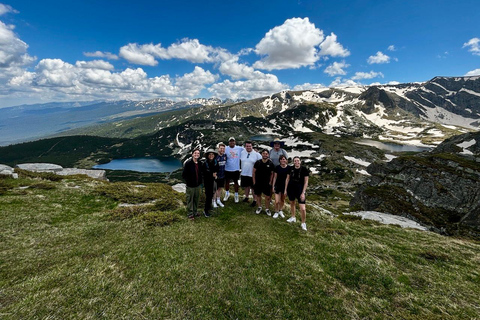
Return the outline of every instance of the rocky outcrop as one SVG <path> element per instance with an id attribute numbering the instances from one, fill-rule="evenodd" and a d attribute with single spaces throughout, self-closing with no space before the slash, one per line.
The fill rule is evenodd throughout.
<path id="1" fill-rule="evenodd" d="M 86 175 L 92 178 L 100 180 L 108 180 L 106 176 L 105 170 L 92 170 L 72 168 L 64 168 L 59 165 L 47 163 L 27 163 L 25 164 L 18 164 L 16 167 L 20 169 L 35 172 L 49 172 L 64 176 L 75 175 Z"/>
<path id="2" fill-rule="evenodd" d="M 417 155 L 399 157 L 387 163 L 373 163 L 367 168 L 367 172 L 371 175 L 366 184 L 360 187 L 357 191 L 351 205 L 367 210 L 382 211 L 411 218 L 429 227 L 435 231 L 451 235 L 469 235 L 480 238 L 480 162 L 478 148 L 480 141 L 480 133 L 476 132 L 456 137 L 444 142 L 434 151 Z"/>
<path id="3" fill-rule="evenodd" d="M 13 171 L 15 170 L 11 167 L 6 165 L 0 164 L 0 175 L 3 176 L 8 176 L 13 178 L 16 179 L 18 178 L 18 174 Z"/>

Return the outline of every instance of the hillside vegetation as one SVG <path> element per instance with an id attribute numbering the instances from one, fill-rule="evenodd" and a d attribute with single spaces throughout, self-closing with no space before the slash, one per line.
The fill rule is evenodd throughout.
<path id="1" fill-rule="evenodd" d="M 293 225 L 261 215 L 255 215 L 247 204 L 230 201 L 211 218 L 199 218 L 194 221 L 187 220 L 182 201 L 184 196 L 161 184 L 107 183 L 82 178 L 54 179 L 49 175 L 21 176 L 19 180 L 0 179 L 0 287 L 1 319 L 141 319 L 255 319 L 259 318 L 272 319 L 472 319 L 480 317 L 478 294 L 480 283 L 480 244 L 474 241 L 442 236 L 434 233 L 400 228 L 352 218 L 325 214 L 321 208 L 331 201 L 324 192 L 317 194 L 307 207 L 308 232 L 303 232 L 298 224 Z M 119 202 L 128 202 L 136 206 L 118 207 Z"/>

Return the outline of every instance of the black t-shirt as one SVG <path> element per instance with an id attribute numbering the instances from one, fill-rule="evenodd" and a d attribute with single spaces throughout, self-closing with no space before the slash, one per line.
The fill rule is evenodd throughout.
<path id="1" fill-rule="evenodd" d="M 290 177 L 289 184 L 292 183 L 300 185 L 303 185 L 305 180 L 304 179 L 304 178 L 309 176 L 309 170 L 305 167 L 302 166 L 298 169 L 297 169 L 293 166 L 292 166 L 289 173 Z"/>
<path id="2" fill-rule="evenodd" d="M 279 164 L 277 167 L 276 165 L 275 171 L 277 174 L 277 176 L 275 184 L 278 186 L 284 186 L 287 176 L 290 172 L 291 171 L 291 167 L 287 165 L 285 168 L 282 168 Z"/>
<path id="3" fill-rule="evenodd" d="M 256 161 L 254 165 L 255 170 L 256 168 L 255 175 L 255 182 L 258 184 L 269 184 L 270 182 L 271 173 L 274 171 L 274 165 L 273 163 L 269 158 L 265 163 L 261 160 Z"/>

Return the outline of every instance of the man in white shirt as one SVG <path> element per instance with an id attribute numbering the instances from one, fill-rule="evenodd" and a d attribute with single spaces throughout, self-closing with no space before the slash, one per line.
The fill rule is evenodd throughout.
<path id="1" fill-rule="evenodd" d="M 241 187 L 244 188 L 245 197 L 243 201 L 248 202 L 250 191 L 253 186 L 253 177 L 252 179 L 253 172 L 253 168 L 256 161 L 262 159 L 261 155 L 257 152 L 253 150 L 252 142 L 247 140 L 244 144 L 245 150 L 241 154 L 241 169 L 242 167 L 241 176 Z M 254 200 L 253 205 L 255 206 L 256 202 L 255 199 L 255 195 L 253 195 Z"/>
<path id="2" fill-rule="evenodd" d="M 239 200 L 238 193 L 239 186 L 238 182 L 240 174 L 240 158 L 241 154 L 245 149 L 242 147 L 236 145 L 235 137 L 230 137 L 228 143 L 229 145 L 225 148 L 225 152 L 227 156 L 227 160 L 225 166 L 225 192 L 224 202 L 228 200 L 229 196 L 230 181 L 233 180 L 234 184 L 235 194 L 234 199 L 237 204 Z"/>

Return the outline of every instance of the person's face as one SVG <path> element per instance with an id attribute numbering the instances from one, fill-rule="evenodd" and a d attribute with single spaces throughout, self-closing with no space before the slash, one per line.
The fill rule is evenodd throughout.
<path id="1" fill-rule="evenodd" d="M 275 144 L 274 142 L 274 149 L 278 151 L 280 148 L 280 143 L 276 142 Z"/>
<path id="2" fill-rule="evenodd" d="M 248 143 L 246 145 L 245 143 L 245 148 L 247 152 L 251 152 L 252 150 L 252 144 Z"/>
<path id="3" fill-rule="evenodd" d="M 222 155 L 225 153 L 225 146 L 220 146 L 219 149 L 219 154 Z"/>
<path id="4" fill-rule="evenodd" d="M 231 148 L 235 147 L 235 140 L 231 140 L 230 142 L 229 140 L 229 145 Z"/>
<path id="5" fill-rule="evenodd" d="M 200 157 L 200 152 L 199 150 L 195 150 L 192 155 L 192 158 L 197 159 Z"/>
<path id="6" fill-rule="evenodd" d="M 287 164 L 287 159 L 283 157 L 283 158 L 280 159 L 280 164 L 283 165 Z"/>
<path id="7" fill-rule="evenodd" d="M 213 153 L 209 153 L 208 155 L 208 159 L 211 160 L 213 160 L 215 156 Z"/>
<path id="8" fill-rule="evenodd" d="M 265 160 L 269 158 L 269 153 L 267 151 L 263 151 L 265 152 L 262 152 L 262 159 Z"/>
<path id="9" fill-rule="evenodd" d="M 295 158 L 294 161 L 295 168 L 296 166 L 297 168 L 300 167 L 301 163 L 301 160 L 299 158 Z"/>

